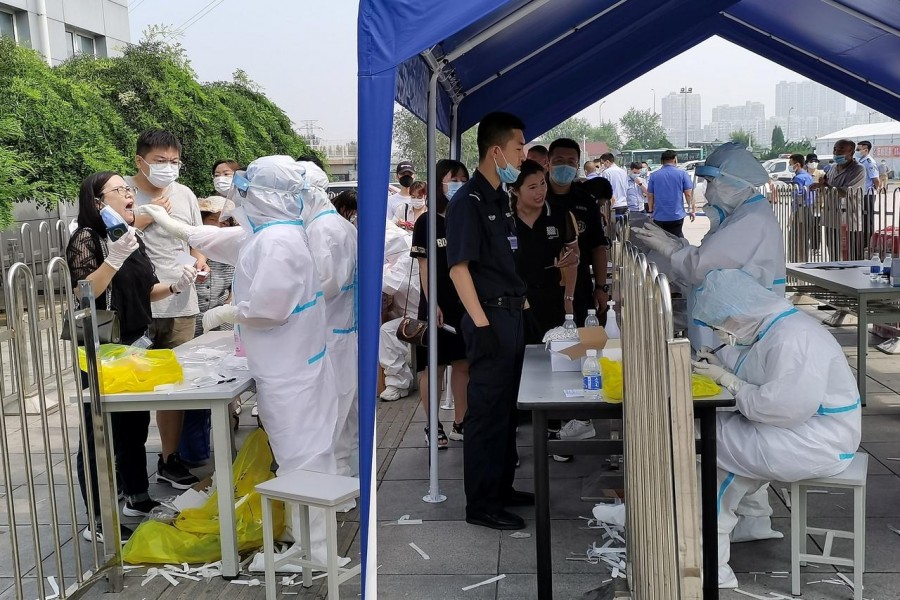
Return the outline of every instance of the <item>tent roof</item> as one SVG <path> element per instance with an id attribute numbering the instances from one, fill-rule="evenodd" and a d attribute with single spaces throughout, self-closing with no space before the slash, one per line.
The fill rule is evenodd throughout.
<path id="1" fill-rule="evenodd" d="M 896 121 L 885 122 L 868 124 L 854 125 L 832 133 L 818 137 L 816 141 L 828 140 L 846 138 L 854 141 L 858 141 L 883 135 L 893 136 L 900 135 L 900 122 Z"/>
<path id="2" fill-rule="evenodd" d="M 449 134 L 452 100 L 459 101 L 459 131 L 465 131 L 491 110 L 507 110 L 523 118 L 528 126 L 527 137 L 541 133 L 650 70 L 715 34 L 832 88 L 886 114 L 900 118 L 900 62 L 884 58 L 900 55 L 900 15 L 895 0 L 869 0 L 865 3 L 842 0 L 793 0 L 788 11 L 782 3 L 765 0 L 459 0 L 449 3 L 424 3 L 413 0 L 362 0 L 360 18 L 360 72 L 373 72 L 399 65 L 396 100 L 424 120 L 429 69 L 421 53 L 430 52 L 434 60 L 445 64 L 437 127 Z M 601 77 L 594 67 L 599 61 L 624 67 L 605 71 Z M 486 32 L 491 35 L 469 49 L 472 38 Z M 363 51 L 380 48 L 379 56 Z"/>

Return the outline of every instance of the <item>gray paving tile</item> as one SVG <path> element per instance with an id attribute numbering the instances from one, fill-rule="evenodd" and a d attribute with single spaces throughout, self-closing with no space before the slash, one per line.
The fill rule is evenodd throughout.
<path id="1" fill-rule="evenodd" d="M 868 391 L 867 396 L 867 404 L 863 409 L 863 416 L 873 415 L 900 414 L 900 395 L 892 391 L 888 390 L 880 393 Z"/>
<path id="2" fill-rule="evenodd" d="M 467 591 L 462 591 L 463 587 L 475 584 L 495 576 L 490 574 L 478 575 L 432 575 L 428 576 L 414 575 L 398 575 L 382 574 L 383 569 L 379 571 L 378 582 L 378 597 L 394 600 L 408 599 L 415 600 L 493 600 L 497 592 L 498 583 L 492 583 Z"/>
<path id="3" fill-rule="evenodd" d="M 886 415 L 864 415 L 862 418 L 862 442 L 896 442 L 900 433 L 900 414 L 888 414 Z"/>
<path id="4" fill-rule="evenodd" d="M 382 482 L 377 491 L 378 515 L 380 521 L 393 521 L 405 514 L 409 514 L 410 518 L 437 521 L 461 520 L 465 519 L 465 497 L 463 481 L 459 479 L 442 479 L 440 483 L 440 491 L 448 498 L 443 503 L 430 504 L 423 501 L 422 497 L 429 492 L 429 482 L 425 479 L 389 481 Z"/>
<path id="5" fill-rule="evenodd" d="M 900 503 L 896 502 L 900 494 L 900 477 L 890 475 L 869 475 L 867 481 L 866 518 L 895 517 L 900 519 Z M 807 494 L 807 505 L 810 518 L 821 517 L 835 517 L 852 516 L 853 495 L 852 490 L 822 487 L 811 488 L 826 490 L 827 494 L 817 493 Z M 788 484 L 777 482 L 772 485 L 777 487 L 780 495 L 781 488 L 791 489 Z"/>
<path id="6" fill-rule="evenodd" d="M 52 509 L 50 501 L 50 487 L 46 485 L 33 485 L 33 491 L 38 524 L 47 525 L 52 523 Z M 57 522 L 61 524 L 72 524 L 71 511 L 71 504 L 69 498 L 69 490 L 63 485 L 54 485 L 53 489 L 56 506 Z M 12 496 L 17 524 L 21 525 L 30 523 L 29 493 L 27 487 L 23 485 L 14 489 Z M 76 522 L 86 523 L 86 517 L 82 503 L 79 489 L 76 484 L 72 491 L 74 498 L 74 505 Z M 8 523 L 8 515 L 6 502 L 0 502 L 0 522 Z"/>
<path id="7" fill-rule="evenodd" d="M 602 573 L 596 574 L 554 574 L 552 578 L 553 593 L 555 598 L 578 600 L 586 593 L 600 586 L 603 581 L 609 578 Z M 497 600 L 517 600 L 535 597 L 537 586 L 536 575 L 524 574 L 509 574 L 507 577 L 497 583 Z"/>
<path id="8" fill-rule="evenodd" d="M 870 466 L 869 473 L 872 474 L 872 464 L 873 462 L 885 469 L 886 474 L 894 473 L 900 476 L 900 442 L 894 441 L 892 442 L 864 442 L 863 447 L 876 461 L 870 460 Z M 900 431 L 899 426 L 897 431 Z"/>
<path id="9" fill-rule="evenodd" d="M 385 481 L 394 480 L 427 479 L 429 475 L 429 451 L 425 448 L 400 448 L 396 452 L 384 478 Z M 463 451 L 460 447 L 439 451 L 439 471 L 441 479 L 463 479 Z M 408 437 L 411 432 L 407 432 Z"/>
<path id="10" fill-rule="evenodd" d="M 557 573 L 582 573 L 603 575 L 607 579 L 608 569 L 604 566 L 594 565 L 581 561 L 570 561 L 565 559 L 576 556 L 583 557 L 593 542 L 601 542 L 602 530 L 586 530 L 584 520 L 553 520 L 551 526 L 551 540 L 552 572 Z M 524 531 L 533 535 L 529 538 L 519 539 L 509 537 L 510 532 L 502 532 L 500 546 L 500 573 L 534 573 L 536 557 L 534 531 L 534 526 L 530 521 Z"/>
<path id="11" fill-rule="evenodd" d="M 448 431 L 454 419 L 454 410 L 440 409 L 439 407 L 439 418 Z M 420 403 L 419 404 L 412 418 L 412 423 L 421 423 L 423 427 L 426 421 L 427 421 L 425 412 Z M 415 401 L 418 402 L 418 396 L 416 396 Z M 401 401 L 408 401 L 406 398 Z"/>
<path id="12" fill-rule="evenodd" d="M 736 573 L 783 571 L 790 571 L 790 518 L 772 518 L 772 528 L 785 534 L 783 539 L 765 540 L 741 543 L 731 545 L 731 559 L 729 564 Z"/>
<path id="13" fill-rule="evenodd" d="M 17 536 L 17 545 L 19 556 L 19 565 L 23 575 L 33 569 L 35 564 L 35 554 L 32 530 L 30 526 L 17 526 L 16 530 Z M 12 537 L 8 528 L 4 527 L 0 534 L 0 577 L 12 577 L 15 573 L 14 569 Z M 41 555 L 43 559 L 51 555 L 53 551 L 54 539 L 49 527 L 39 528 Z M 63 544 L 70 539 L 71 531 L 64 527 L 60 532 L 60 543 Z"/>
<path id="14" fill-rule="evenodd" d="M 900 573 L 900 536 L 889 529 L 889 526 L 897 528 L 896 519 L 866 518 L 865 544 L 866 548 L 865 573 Z M 849 531 L 853 528 L 851 514 L 846 518 L 813 518 L 809 519 L 810 526 Z M 832 552 L 834 556 L 852 557 L 852 540 L 835 539 Z M 823 543 L 824 537 L 815 537 L 820 548 Z M 850 571 L 851 569 L 844 567 L 839 567 L 840 571 Z"/>
<path id="15" fill-rule="evenodd" d="M 502 532 L 467 524 L 463 521 L 425 521 L 422 525 L 382 527 L 378 528 L 378 551 L 379 575 L 459 575 L 483 573 L 488 576 L 497 575 L 497 560 Z M 409 546 L 410 542 L 414 543 L 430 556 L 430 560 L 425 560 Z"/>
<path id="16" fill-rule="evenodd" d="M 816 582 L 825 579 L 834 578 L 834 573 L 825 567 L 820 570 L 811 569 L 801 574 L 801 591 L 803 600 L 846 600 L 852 597 L 852 593 L 848 587 Z M 737 573 L 741 590 L 763 596 L 773 593 L 791 597 L 791 578 L 775 578 L 768 576 Z M 875 574 L 864 575 L 864 597 L 876 600 L 900 600 L 900 574 Z M 747 600 L 747 596 L 731 590 L 722 590 L 719 597 L 723 600 Z"/>

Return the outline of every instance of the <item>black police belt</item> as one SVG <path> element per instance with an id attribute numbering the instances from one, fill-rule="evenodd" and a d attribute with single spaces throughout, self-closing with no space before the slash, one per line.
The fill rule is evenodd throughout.
<path id="1" fill-rule="evenodd" d="M 493 308 L 500 308 L 510 310 L 523 310 L 525 306 L 525 297 L 512 297 L 504 296 L 496 298 L 482 301 L 482 306 Z"/>

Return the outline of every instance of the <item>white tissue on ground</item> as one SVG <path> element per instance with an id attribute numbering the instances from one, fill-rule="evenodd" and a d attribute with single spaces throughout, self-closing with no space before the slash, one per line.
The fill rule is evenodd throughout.
<path id="1" fill-rule="evenodd" d="M 619 504 L 597 504 L 592 511 L 593 515 L 598 521 L 612 525 L 624 527 L 626 522 L 626 514 L 625 503 Z"/>

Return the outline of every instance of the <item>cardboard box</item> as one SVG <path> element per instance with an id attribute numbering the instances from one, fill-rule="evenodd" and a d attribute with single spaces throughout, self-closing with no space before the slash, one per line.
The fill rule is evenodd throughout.
<path id="1" fill-rule="evenodd" d="M 578 328 L 579 341 L 551 341 L 550 345 L 551 361 L 551 370 L 557 372 L 574 371 L 581 372 L 581 362 L 588 349 L 593 349 L 597 350 L 598 357 L 602 355 L 601 352 L 608 342 L 608 336 L 602 327 Z"/>

